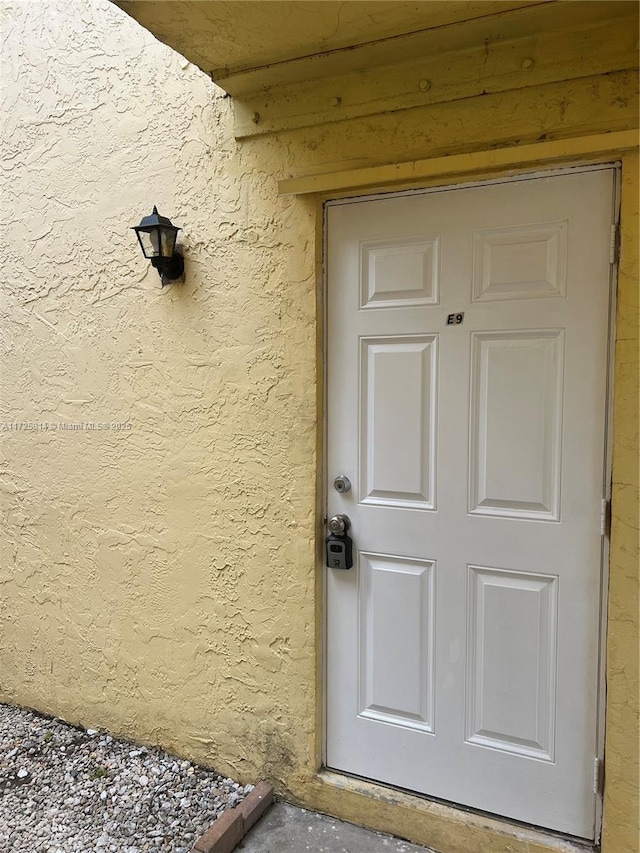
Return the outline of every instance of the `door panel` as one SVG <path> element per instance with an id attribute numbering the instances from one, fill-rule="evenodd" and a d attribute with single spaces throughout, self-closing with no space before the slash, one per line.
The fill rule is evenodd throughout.
<path id="1" fill-rule="evenodd" d="M 360 687 L 359 716 L 429 732 L 433 731 L 434 673 L 433 659 L 434 645 L 434 567 L 433 562 L 362 553 L 360 559 L 362 574 L 359 608 L 361 653 L 360 658 Z"/>
<path id="2" fill-rule="evenodd" d="M 328 514 L 346 513 L 352 520 L 354 569 L 327 571 L 327 764 L 331 767 L 493 813 L 587 838 L 594 837 L 599 610 L 601 567 L 600 509 L 603 485 L 609 290 L 609 245 L 615 171 L 606 169 L 327 205 L 328 334 L 327 373 L 327 458 L 329 482 L 344 473 L 354 485 L 349 493 L 328 492 Z M 449 314 L 464 313 L 461 325 L 447 324 Z"/>
<path id="3" fill-rule="evenodd" d="M 361 465 L 361 499 L 363 503 L 419 509 L 433 509 L 435 489 L 435 445 L 436 367 L 437 337 L 431 335 L 361 339 Z M 402 383 L 397 382 L 398 375 L 403 377 Z"/>
<path id="4" fill-rule="evenodd" d="M 506 517 L 539 518 L 558 521 L 563 371 L 563 330 L 548 330 L 481 334 L 473 333 L 471 340 L 472 356 L 471 377 L 472 417 L 470 441 L 470 512 Z"/>
<path id="5" fill-rule="evenodd" d="M 555 695 L 557 631 L 557 577 L 470 566 L 468 596 L 468 631 L 467 742 L 550 761 L 554 758 Z"/>
<path id="6" fill-rule="evenodd" d="M 474 232 L 473 263 L 473 301 L 491 301 L 514 299 L 548 298 L 552 296 L 564 296 L 566 273 L 566 244 L 567 222 L 563 221 L 554 223 L 483 230 Z"/>
<path id="7" fill-rule="evenodd" d="M 401 238 L 397 240 L 383 240 L 363 243 L 361 249 L 362 282 L 361 287 L 362 297 L 361 308 L 366 309 L 373 308 L 406 307 L 413 305 L 438 304 L 438 271 L 439 253 L 438 238 L 426 236 L 417 238 Z"/>

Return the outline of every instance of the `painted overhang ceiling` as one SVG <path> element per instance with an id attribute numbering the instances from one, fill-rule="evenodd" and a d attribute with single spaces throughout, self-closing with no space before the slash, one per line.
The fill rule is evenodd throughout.
<path id="1" fill-rule="evenodd" d="M 400 0 L 196 0 L 112 0 L 158 38 L 199 67 L 234 98 L 234 132 L 237 139 L 484 95 L 630 70 L 637 74 L 638 3 L 634 0 L 434 0 L 410 3 Z"/>
<path id="2" fill-rule="evenodd" d="M 488 18 L 510 10 L 553 2 L 558 0 L 524 0 L 518 3 L 507 0 L 427 0 L 410 3 L 399 0 L 268 0 L 143 0 L 113 0 L 116 4 L 162 41 L 180 53 L 208 74 L 224 89 L 226 80 L 246 72 L 307 57 L 322 55 L 408 34 L 481 18 Z"/>

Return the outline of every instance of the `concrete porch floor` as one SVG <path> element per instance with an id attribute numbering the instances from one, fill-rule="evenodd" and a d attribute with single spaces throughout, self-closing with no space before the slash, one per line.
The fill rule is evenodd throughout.
<path id="1" fill-rule="evenodd" d="M 415 845 L 390 836 L 380 834 L 333 818 L 284 803 L 277 802 L 273 806 L 240 843 L 236 849 L 240 853 L 434 853 L 427 848 Z"/>

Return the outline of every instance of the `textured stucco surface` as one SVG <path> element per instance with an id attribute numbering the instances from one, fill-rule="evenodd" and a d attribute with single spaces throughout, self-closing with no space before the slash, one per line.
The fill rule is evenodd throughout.
<path id="1" fill-rule="evenodd" d="M 346 794 L 324 795 L 312 779 L 320 760 L 318 638 L 321 634 L 321 588 L 315 562 L 318 423 L 317 284 L 320 215 L 314 200 L 277 197 L 277 178 L 637 126 L 637 80 L 625 72 L 356 120 L 237 143 L 233 137 L 232 102 L 193 67 L 104 0 L 2 3 L 2 107 L 4 119 L 1 201 L 6 259 L 0 288 L 2 425 L 0 473 L 2 536 L 0 631 L 0 697 L 174 749 L 246 780 L 265 777 L 299 800 L 375 824 L 375 804 L 367 809 Z M 637 735 L 637 476 L 637 364 L 637 194 L 633 196 L 633 158 L 624 158 L 626 217 L 617 350 L 612 565 L 608 657 L 610 695 L 604 853 L 636 852 L 637 777 L 628 764 Z M 157 274 L 144 261 L 128 228 L 155 205 L 180 226 L 187 267 L 186 282 L 161 291 Z M 83 424 L 83 429 L 53 429 L 53 424 Z M 411 820 L 403 818 L 403 834 L 412 835 Z M 15 428 L 47 423 L 50 429 Z"/>
<path id="2" fill-rule="evenodd" d="M 2 433 L 1 484 L 3 523 L 1 659 L 2 697 L 172 747 L 248 779 L 258 775 L 278 778 L 310 761 L 315 699 L 313 691 L 314 658 L 315 347 L 308 344 L 315 312 L 313 219 L 308 204 L 277 199 L 275 179 L 239 155 L 228 128 L 229 102 L 204 76 L 108 2 L 3 3 L 2 107 L 5 119 L 2 202 L 6 254 L 2 295 L 2 422 L 15 428 Z M 158 276 L 142 257 L 130 227 L 155 204 L 183 228 L 187 282 L 161 291 Z M 109 424 L 107 430 L 25 430 L 24 424 Z"/>
<path id="3" fill-rule="evenodd" d="M 638 213 L 640 186 L 637 153 L 624 160 L 621 207 L 622 233 L 622 251 L 619 276 L 614 406 L 614 443 L 612 497 L 612 543 L 610 561 L 609 618 L 607 682 L 607 710 L 604 851 L 634 853 L 640 849 L 640 726 L 639 605 L 640 601 L 639 518 L 640 429 L 638 416 L 640 303 L 639 294 L 639 248 L 640 220 Z"/>

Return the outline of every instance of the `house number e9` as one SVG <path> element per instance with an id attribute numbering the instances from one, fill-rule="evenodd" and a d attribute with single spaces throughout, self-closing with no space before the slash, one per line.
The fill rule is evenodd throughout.
<path id="1" fill-rule="evenodd" d="M 464 317 L 464 312 L 460 312 L 456 313 L 450 314 L 447 317 L 447 325 L 458 325 L 463 323 Z"/>

